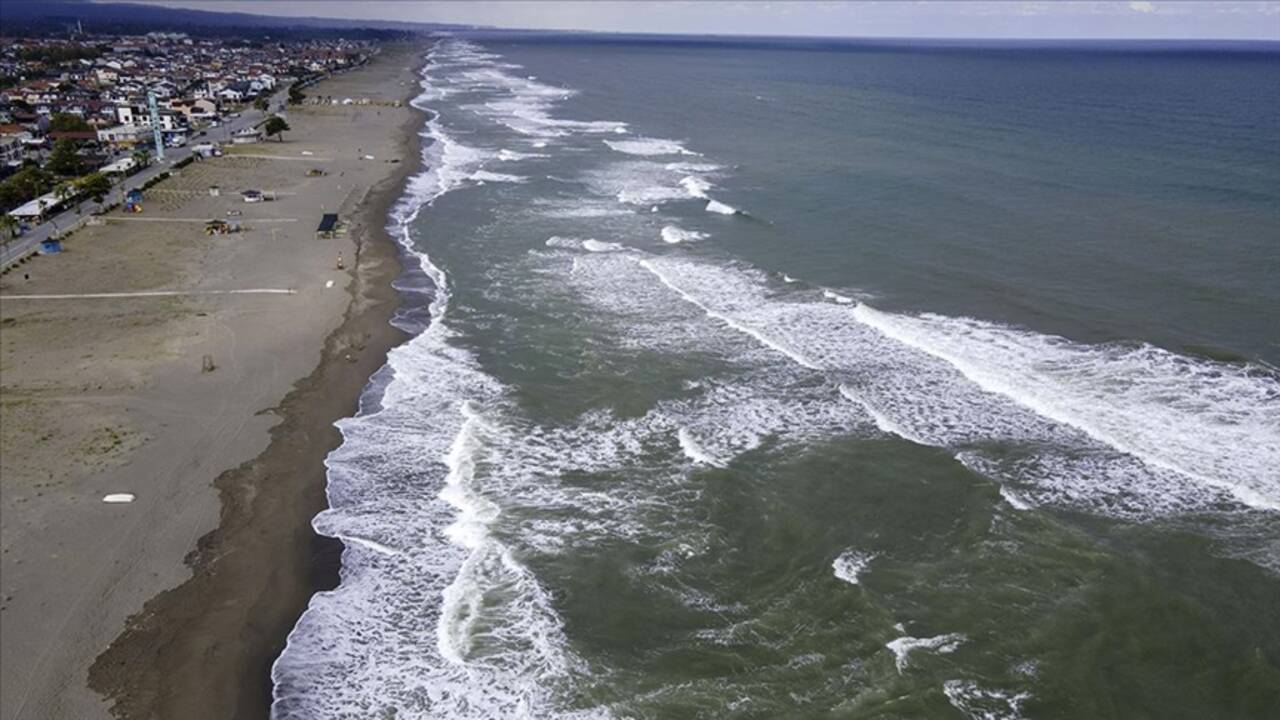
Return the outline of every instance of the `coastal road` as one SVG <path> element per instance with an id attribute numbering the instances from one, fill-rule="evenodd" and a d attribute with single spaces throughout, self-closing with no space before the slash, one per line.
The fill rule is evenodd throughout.
<path id="1" fill-rule="evenodd" d="M 112 188 L 104 200 L 105 205 L 122 201 L 127 188 L 139 187 L 147 181 L 163 172 L 170 171 L 173 164 L 192 155 L 192 145 L 208 142 L 228 143 L 234 132 L 262 121 L 267 115 L 249 106 L 238 117 L 216 128 L 207 128 L 203 137 L 192 139 L 187 146 L 179 148 L 165 148 L 165 159 L 153 161 L 151 165 Z M 4 245 L 0 250 L 0 269 L 5 268 L 34 251 L 39 244 L 50 237 L 75 226 L 99 207 L 97 203 L 85 202 L 80 209 L 72 208 L 61 212 Z M 282 105 L 285 92 L 281 91 L 271 98 L 271 107 Z"/>

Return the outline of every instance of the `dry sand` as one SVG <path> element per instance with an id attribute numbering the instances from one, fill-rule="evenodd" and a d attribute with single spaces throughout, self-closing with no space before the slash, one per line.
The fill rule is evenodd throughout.
<path id="1" fill-rule="evenodd" d="M 148 192 L 142 215 L 113 214 L 107 224 L 82 228 L 65 241 L 66 252 L 32 261 L 0 277 L 0 685 L 0 720 L 107 717 L 105 692 L 117 716 L 133 718 L 265 718 L 269 691 L 268 668 L 315 587 L 316 552 L 324 547 L 310 531 L 310 518 L 323 507 L 324 456 L 340 439 L 331 422 L 353 412 L 359 391 L 402 335 L 386 323 L 397 302 L 389 283 L 398 271 L 397 252 L 383 231 L 386 213 L 417 161 L 418 112 L 389 104 L 415 94 L 417 60 L 412 47 L 389 47 L 365 68 L 326 80 L 308 91 L 312 95 L 377 98 L 384 105 L 289 108 L 286 141 L 238 147 L 227 157 L 194 163 Z M 287 287 L 296 293 L 23 300 L 18 295 L 230 290 Z M 243 233 L 207 238 L 199 221 L 240 210 Z M 349 231 L 334 239 L 318 239 L 314 230 L 323 212 L 339 212 Z M 276 192 L 275 202 L 245 204 L 238 192 L 249 188 Z M 108 493 L 133 493 L 132 504 L 104 504 Z M 212 356 L 213 372 L 202 371 L 204 356 Z"/>

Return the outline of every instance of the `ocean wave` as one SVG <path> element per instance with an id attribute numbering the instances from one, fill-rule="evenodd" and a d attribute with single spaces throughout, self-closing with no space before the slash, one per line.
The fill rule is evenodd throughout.
<path id="1" fill-rule="evenodd" d="M 1075 428 L 1105 444 L 1157 468 L 1172 471 L 1227 492 L 1246 505 L 1267 510 L 1280 510 L 1280 386 L 1257 368 L 1198 360 L 1149 346 L 1084 346 L 1062 339 L 966 318 L 892 315 L 863 304 L 856 307 L 852 317 L 894 339 L 946 362 L 984 390 L 1002 395 L 1048 419 Z"/>
<path id="2" fill-rule="evenodd" d="M 920 638 L 908 636 L 899 637 L 885 645 L 893 654 L 896 669 L 900 675 L 908 668 L 911 654 L 920 651 L 929 651 L 941 654 L 953 653 L 967 638 L 963 634 L 953 633 L 925 638 Z"/>
<path id="3" fill-rule="evenodd" d="M 704 239 L 707 237 L 706 233 L 690 230 L 683 229 L 673 225 L 665 225 L 660 232 L 660 236 L 663 241 L 669 244 L 676 244 Z"/>
<path id="4" fill-rule="evenodd" d="M 452 141 L 439 125 L 428 127 L 435 142 L 423 151 L 429 169 L 412 179 L 392 214 L 392 233 L 435 286 L 428 325 L 419 335 L 388 353 L 389 378 L 380 373 L 383 394 L 377 402 L 362 403 L 361 414 L 338 423 L 344 441 L 327 459 L 329 508 L 314 519 L 317 532 L 346 539 L 339 587 L 313 597 L 273 667 L 273 719 L 360 716 L 409 707 L 453 718 L 557 714 L 554 687 L 571 673 L 576 660 L 566 647 L 560 622 L 538 580 L 488 528 L 502 512 L 478 485 L 478 470 L 503 442 L 502 427 L 485 421 L 485 407 L 499 401 L 505 390 L 479 368 L 468 352 L 455 346 L 446 320 L 451 296 L 448 276 L 414 245 L 409 226 L 423 208 L 475 176 L 486 155 Z M 448 41 L 437 46 L 436 54 L 457 50 L 456 62 L 475 62 L 472 45 Z"/>
<path id="5" fill-rule="evenodd" d="M 805 369 L 822 372 L 882 430 L 920 444 L 951 449 L 959 461 L 1011 488 L 1007 496 L 1024 505 L 1058 505 L 1132 519 L 1226 509 L 1231 503 L 1271 511 L 1278 491 L 1276 448 L 1280 448 L 1279 385 L 1262 369 L 1178 356 L 1157 349 L 1078 345 L 1064 340 L 972 320 L 882 313 L 865 304 L 815 303 L 769 295 L 765 278 L 682 258 L 652 257 L 638 260 L 680 299 Z M 1010 443 L 1021 449 L 1016 453 L 987 450 Z"/>
<path id="6" fill-rule="evenodd" d="M 688 150 L 679 143 L 672 140 L 656 138 L 636 138 L 627 140 L 603 140 L 604 144 L 618 152 L 631 155 L 650 156 L 673 155 L 698 155 L 698 153 Z"/>
<path id="7" fill-rule="evenodd" d="M 1014 692 L 985 688 L 973 681 L 961 680 L 949 680 L 943 684 L 943 691 L 951 705 L 972 720 L 1021 720 L 1023 704 L 1033 696 L 1027 692 Z"/>
<path id="8" fill-rule="evenodd" d="M 869 553 L 853 550 L 848 550 L 837 557 L 832 564 L 833 572 L 836 578 L 853 585 L 859 584 L 859 577 L 876 557 L 875 553 Z"/>
<path id="9" fill-rule="evenodd" d="M 718 214 L 731 215 L 740 214 L 739 210 L 731 206 L 716 200 L 712 199 L 707 202 L 706 211 Z"/>

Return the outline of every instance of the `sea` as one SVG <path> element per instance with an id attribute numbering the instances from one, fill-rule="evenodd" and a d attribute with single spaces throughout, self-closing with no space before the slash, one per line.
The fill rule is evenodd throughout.
<path id="1" fill-rule="evenodd" d="M 328 459 L 328 505 L 313 527 L 344 544 L 340 585 L 314 597 L 272 670 L 276 720 L 332 718 L 1280 718 L 1280 46 L 1167 43 L 958 43 L 700 39 L 494 33 L 442 36 L 424 45 L 422 166 L 388 220 L 407 260 L 397 324 L 414 336 L 388 355 Z"/>

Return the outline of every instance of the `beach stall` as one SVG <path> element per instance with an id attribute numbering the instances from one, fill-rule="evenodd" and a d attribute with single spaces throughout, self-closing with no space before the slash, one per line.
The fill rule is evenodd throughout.
<path id="1" fill-rule="evenodd" d="M 41 242 L 40 250 L 41 254 L 54 254 L 62 251 L 62 244 L 60 239 L 56 238 L 49 238 Z"/>
<path id="2" fill-rule="evenodd" d="M 216 143 L 202 143 L 192 146 L 193 155 L 203 158 L 219 157 L 223 154 L 221 146 Z"/>
<path id="3" fill-rule="evenodd" d="M 124 211 L 131 213 L 142 213 L 142 206 L 143 194 L 141 190 L 136 188 L 129 190 L 125 197 Z"/>
<path id="4" fill-rule="evenodd" d="M 49 193 L 32 200 L 10 211 L 8 215 L 19 220 L 31 222 L 41 222 L 47 214 L 61 206 L 63 201 L 54 193 Z"/>
<path id="5" fill-rule="evenodd" d="M 248 127 L 240 129 L 234 133 L 232 139 L 232 144 L 249 144 L 259 142 L 262 138 L 263 134 L 261 130 L 253 127 Z"/>
<path id="6" fill-rule="evenodd" d="M 133 157 L 126 157 L 117 160 L 101 168 L 99 172 L 105 175 L 125 175 L 134 169 L 138 163 Z"/>

